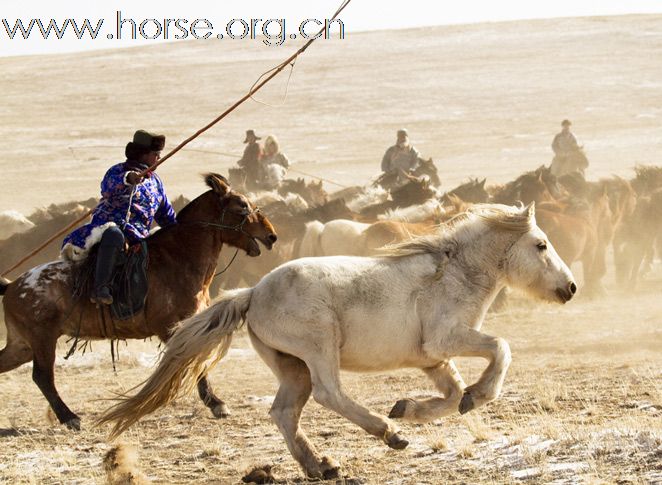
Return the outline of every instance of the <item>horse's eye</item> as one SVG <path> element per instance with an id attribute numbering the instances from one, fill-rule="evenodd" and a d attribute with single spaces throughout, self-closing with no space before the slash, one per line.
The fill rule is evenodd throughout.
<path id="1" fill-rule="evenodd" d="M 545 251 L 547 248 L 547 244 L 545 242 L 541 242 L 537 244 L 537 249 L 538 247 L 539 251 Z"/>

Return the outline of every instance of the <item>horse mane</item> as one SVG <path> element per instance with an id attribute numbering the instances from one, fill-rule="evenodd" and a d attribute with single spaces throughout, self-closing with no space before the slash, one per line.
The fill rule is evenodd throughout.
<path id="1" fill-rule="evenodd" d="M 225 186 L 230 187 L 228 180 L 223 175 L 216 173 L 207 173 L 202 175 L 206 185 L 213 191 L 217 192 L 220 185 L 227 185 Z M 195 204 L 193 204 L 208 192 L 206 192 L 195 198 L 189 202 L 178 212 L 176 217 L 178 221 L 187 214 Z"/>
<path id="2" fill-rule="evenodd" d="M 415 255 L 429 254 L 439 257 L 451 247 L 458 245 L 462 239 L 472 237 L 474 233 L 473 228 L 482 223 L 494 229 L 520 235 L 530 231 L 534 224 L 533 205 L 523 209 L 515 207 L 497 204 L 477 204 L 446 222 L 439 225 L 438 231 L 434 234 L 418 236 L 409 240 L 387 246 L 381 250 L 384 257 L 399 258 Z M 463 238 L 460 233 L 466 233 Z"/>

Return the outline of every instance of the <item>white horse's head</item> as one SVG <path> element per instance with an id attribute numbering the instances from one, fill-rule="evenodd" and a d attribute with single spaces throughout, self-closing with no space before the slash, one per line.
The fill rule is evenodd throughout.
<path id="1" fill-rule="evenodd" d="M 577 288 L 574 278 L 569 268 L 559 256 L 544 232 L 536 224 L 534 203 L 522 209 L 522 215 L 527 215 L 529 222 L 529 230 L 516 240 L 506 254 L 506 275 L 509 285 L 523 290 L 539 298 L 556 302 L 565 303 L 571 299 L 576 292 Z"/>

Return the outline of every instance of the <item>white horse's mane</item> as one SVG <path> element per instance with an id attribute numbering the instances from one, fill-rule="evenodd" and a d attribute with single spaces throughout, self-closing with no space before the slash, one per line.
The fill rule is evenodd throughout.
<path id="1" fill-rule="evenodd" d="M 387 246 L 383 250 L 383 256 L 396 258 L 422 254 L 431 254 L 436 256 L 443 252 L 450 245 L 455 246 L 473 237 L 477 228 L 482 224 L 495 229 L 520 235 L 530 231 L 535 224 L 534 211 L 533 206 L 521 209 L 516 207 L 497 204 L 478 204 L 473 206 L 467 211 L 454 217 L 450 220 L 440 225 L 438 231 L 434 234 L 415 237 L 409 240 Z"/>

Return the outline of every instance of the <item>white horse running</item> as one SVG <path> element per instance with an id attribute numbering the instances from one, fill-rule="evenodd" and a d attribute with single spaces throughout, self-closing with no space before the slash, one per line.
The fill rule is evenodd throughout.
<path id="1" fill-rule="evenodd" d="M 535 222 L 533 206 L 523 209 L 493 205 L 476 207 L 455 219 L 434 236 L 424 236 L 393 246 L 389 254 L 378 258 L 344 257 L 309 258 L 292 261 L 267 274 L 254 288 L 231 290 L 205 311 L 183 322 L 169 342 L 158 368 L 136 395 L 126 399 L 104 414 L 100 422 L 115 422 L 114 435 L 121 433 L 141 417 L 167 403 L 182 391 L 192 389 L 198 380 L 227 350 L 232 334 L 245 320 L 254 348 L 279 379 L 280 386 L 270 412 L 294 457 L 310 477 L 332 478 L 338 475 L 338 466 L 333 460 L 321 457 L 300 428 L 298 419 L 310 395 L 324 406 L 345 417 L 397 450 L 409 444 L 401 437 L 394 422 L 359 405 L 344 393 L 339 378 L 340 369 L 362 372 L 412 367 L 423 369 L 443 396 L 422 400 L 401 400 L 393 407 L 390 416 L 423 423 L 458 411 L 463 414 L 498 398 L 511 357 L 506 340 L 480 332 L 484 316 L 495 295 L 506 285 L 518 287 L 541 299 L 561 303 L 569 301 L 577 289 L 572 275 Z M 477 382 L 466 387 L 451 359 L 456 356 L 484 357 L 490 363 Z"/>
<path id="2" fill-rule="evenodd" d="M 313 221 L 306 224 L 305 231 L 300 244 L 298 257 L 331 256 L 347 255 L 352 256 L 373 256 L 377 254 L 379 249 L 387 245 L 398 243 L 413 236 L 431 234 L 436 226 L 431 223 L 419 223 L 382 220 L 371 224 L 343 219 L 336 219 L 324 224 L 318 221 Z"/>
<path id="3" fill-rule="evenodd" d="M 343 255 L 366 256 L 368 249 L 364 241 L 364 234 L 371 224 L 342 219 L 335 219 L 324 224 L 318 221 L 306 222 L 305 231 L 300 244 L 298 257 L 328 256 Z"/>

